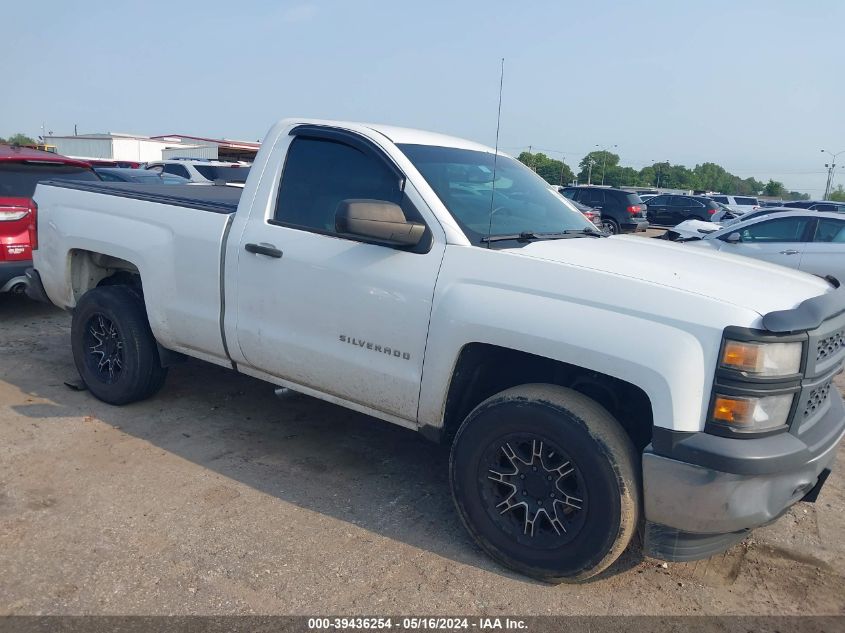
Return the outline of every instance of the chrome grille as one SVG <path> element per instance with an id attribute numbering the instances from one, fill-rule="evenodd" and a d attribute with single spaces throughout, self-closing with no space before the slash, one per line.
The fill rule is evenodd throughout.
<path id="1" fill-rule="evenodd" d="M 840 330 L 818 341 L 817 346 L 817 352 L 816 361 L 818 362 L 826 359 L 836 354 L 845 344 L 845 329 L 840 329 Z"/>
<path id="2" fill-rule="evenodd" d="M 813 417 L 818 410 L 825 404 L 828 398 L 832 383 L 832 380 L 828 380 L 810 391 L 804 403 L 803 415 L 803 419 L 806 420 Z"/>

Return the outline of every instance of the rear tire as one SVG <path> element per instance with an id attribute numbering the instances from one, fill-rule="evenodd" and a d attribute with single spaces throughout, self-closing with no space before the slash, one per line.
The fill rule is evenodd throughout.
<path id="1" fill-rule="evenodd" d="M 619 224 L 615 220 L 608 218 L 602 218 L 602 227 L 605 233 L 611 235 L 615 235 L 620 234 L 621 230 Z"/>
<path id="2" fill-rule="evenodd" d="M 94 396 L 109 404 L 122 405 L 148 398 L 162 388 L 168 371 L 161 366 L 156 342 L 149 325 L 143 300 L 139 291 L 128 286 L 115 285 L 95 288 L 84 294 L 73 313 L 71 333 L 74 362 L 83 381 Z"/>
<path id="3" fill-rule="evenodd" d="M 460 427 L 453 444 L 450 462 L 450 480 L 454 500 L 464 525 L 482 549 L 504 565 L 528 576 L 552 583 L 583 581 L 610 567 L 629 544 L 638 524 L 640 503 L 639 460 L 629 436 L 605 409 L 581 393 L 555 385 L 535 384 L 516 387 L 493 396 L 474 409 Z"/>

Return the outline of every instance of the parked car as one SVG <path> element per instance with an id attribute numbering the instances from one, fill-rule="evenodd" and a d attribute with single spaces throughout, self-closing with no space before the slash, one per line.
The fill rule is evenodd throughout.
<path id="1" fill-rule="evenodd" d="M 562 196 L 565 202 L 570 205 L 583 214 L 585 218 L 591 221 L 594 225 L 603 230 L 601 212 L 597 210 L 582 204 L 563 195 L 562 190 L 565 188 L 561 186 L 552 186 L 551 189 Z"/>
<path id="2" fill-rule="evenodd" d="M 674 226 L 688 219 L 694 219 L 709 221 L 720 208 L 716 202 L 704 196 L 692 196 L 668 194 L 662 194 L 648 200 L 647 218 L 650 224 L 662 226 Z"/>
<path id="3" fill-rule="evenodd" d="M 834 213 L 792 209 L 772 214 L 767 213 L 748 219 L 744 219 L 694 240 L 684 242 L 689 245 L 759 259 L 822 276 L 832 275 L 845 284 L 845 216 Z"/>
<path id="4" fill-rule="evenodd" d="M 88 164 L 50 152 L 0 144 L 0 292 L 23 292 L 26 283 L 25 270 L 30 267 L 35 240 L 36 207 L 31 199 L 38 180 L 61 178 L 94 181 L 99 180 Z"/>
<path id="5" fill-rule="evenodd" d="M 94 169 L 103 181 L 112 182 L 129 182 L 147 184 L 191 184 L 188 179 L 168 173 L 161 173 L 154 171 L 142 169 L 126 168 L 111 168 L 95 167 Z"/>
<path id="6" fill-rule="evenodd" d="M 474 142 L 415 130 L 345 122 L 287 119 L 271 127 L 248 183 L 249 195 L 228 187 L 165 187 L 136 194 L 115 183 L 54 182 L 38 186 L 39 234 L 47 248 L 37 250 L 28 293 L 72 311 L 70 345 L 76 368 L 92 396 L 117 406 L 149 398 L 164 385 L 168 365 L 192 356 L 389 421 L 451 445 L 448 479 L 460 519 L 482 549 L 511 569 L 550 582 L 585 580 L 608 568 L 642 528 L 644 554 L 674 561 L 709 557 L 746 538 L 749 529 L 772 521 L 825 482 L 845 429 L 845 409 L 838 389 L 829 387 L 845 361 L 845 288 L 782 268 L 653 240 L 606 237 L 549 190 L 546 182 L 520 162 Z"/>
<path id="7" fill-rule="evenodd" d="M 796 209 L 787 207 L 769 208 L 764 208 L 745 214 L 736 216 L 724 215 L 720 221 L 704 222 L 697 220 L 689 220 L 679 224 L 658 238 L 674 241 L 683 241 L 691 238 L 695 239 L 700 238 L 702 234 L 714 233 L 724 227 L 732 226 L 740 222 L 744 222 L 758 217 L 774 215 L 780 213 L 796 211 Z"/>
<path id="8" fill-rule="evenodd" d="M 845 203 L 833 201 L 811 201 L 803 200 L 801 201 L 794 201 L 783 203 L 782 207 L 795 208 L 801 208 L 811 210 L 832 212 L 841 213 L 845 213 Z"/>
<path id="9" fill-rule="evenodd" d="M 760 207 L 760 202 L 755 196 L 739 196 L 719 194 L 713 194 L 707 197 L 713 200 L 727 206 L 739 215 L 755 210 Z"/>
<path id="10" fill-rule="evenodd" d="M 246 181 L 250 168 L 239 163 L 184 159 L 149 162 L 145 169 L 160 173 L 170 174 L 185 178 L 194 183 L 211 184 L 222 182 L 228 184 L 238 184 L 243 185 Z"/>
<path id="11" fill-rule="evenodd" d="M 605 230 L 602 221 L 602 216 L 601 212 L 597 210 L 582 204 L 574 200 L 567 199 L 568 203 L 573 205 L 576 209 L 582 213 L 586 219 L 590 221 L 600 229 Z"/>
<path id="12" fill-rule="evenodd" d="M 609 234 L 614 234 L 644 231 L 648 228 L 648 222 L 645 215 L 646 207 L 637 194 L 620 189 L 595 186 L 570 186 L 562 188 L 561 193 L 565 196 L 600 212 L 602 216 L 602 229 Z"/>

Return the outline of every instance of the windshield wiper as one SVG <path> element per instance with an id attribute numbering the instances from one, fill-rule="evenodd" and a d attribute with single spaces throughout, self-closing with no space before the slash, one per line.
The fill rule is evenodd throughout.
<path id="1" fill-rule="evenodd" d="M 562 239 L 574 237 L 605 237 L 602 233 L 596 230 L 586 228 L 584 229 L 571 229 L 558 232 L 538 233 L 526 231 L 516 234 L 510 234 L 486 236 L 481 238 L 481 242 L 485 243 L 492 242 L 512 240 L 523 242 L 538 240 L 557 239 Z"/>

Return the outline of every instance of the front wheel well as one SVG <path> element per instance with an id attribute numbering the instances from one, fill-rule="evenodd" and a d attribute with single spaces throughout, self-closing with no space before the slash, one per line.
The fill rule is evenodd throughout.
<path id="1" fill-rule="evenodd" d="M 639 452 L 651 441 L 653 421 L 652 406 L 647 394 L 638 386 L 615 377 L 575 365 L 528 353 L 483 343 L 470 343 L 463 348 L 455 366 L 448 392 L 439 439 L 449 443 L 465 418 L 480 403 L 495 394 L 512 387 L 532 383 L 548 383 L 570 388 L 583 394 L 600 404 L 618 421 Z"/>

